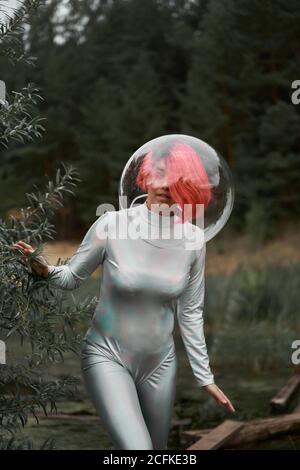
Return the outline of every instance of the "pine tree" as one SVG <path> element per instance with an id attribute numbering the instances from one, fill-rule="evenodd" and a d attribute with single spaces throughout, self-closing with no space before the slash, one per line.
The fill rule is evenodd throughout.
<path id="1" fill-rule="evenodd" d="M 136 145 L 141 145 L 151 139 L 165 133 L 167 108 L 162 96 L 162 92 L 157 75 L 153 69 L 146 53 L 140 52 L 135 63 L 128 73 L 123 73 L 123 86 L 121 87 L 103 78 L 98 79 L 80 109 L 82 116 L 82 125 L 77 140 L 82 158 L 82 163 L 78 162 L 81 175 L 85 184 L 80 195 L 80 208 L 87 219 L 91 217 L 95 199 L 100 204 L 109 202 L 118 208 L 118 184 L 122 171 L 130 156 L 136 149 Z"/>
<path id="2" fill-rule="evenodd" d="M 182 93 L 181 106 L 182 125 L 184 133 L 192 133 L 206 140 L 224 156 L 234 172 L 236 184 L 235 221 L 240 228 L 246 226 L 247 231 L 256 241 L 274 235 L 277 221 L 299 214 L 299 193 L 295 187 L 300 174 L 299 157 L 298 159 L 300 141 L 296 130 L 300 122 L 299 110 L 291 101 L 291 83 L 297 77 L 299 62 L 299 26 L 300 12 L 299 3 L 295 0 L 287 3 L 281 0 L 260 2 L 260 1 L 212 0 L 195 36 L 192 65 L 188 75 L 186 93 Z"/>

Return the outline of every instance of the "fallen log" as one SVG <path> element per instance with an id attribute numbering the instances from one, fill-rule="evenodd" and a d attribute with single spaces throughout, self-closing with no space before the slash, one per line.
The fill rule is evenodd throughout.
<path id="1" fill-rule="evenodd" d="M 292 413 L 300 413 L 300 402 L 299 402 L 294 409 Z"/>
<path id="2" fill-rule="evenodd" d="M 295 373 L 288 381 L 284 387 L 271 399 L 270 404 L 273 410 L 282 410 L 286 408 L 291 398 L 296 390 L 300 384 L 300 373 Z"/>
<path id="3" fill-rule="evenodd" d="M 241 430 L 244 424 L 243 422 L 230 420 L 227 420 L 209 432 L 196 442 L 186 449 L 191 451 L 198 450 L 215 450 L 220 448 L 231 440 L 236 433 Z"/>
<path id="4" fill-rule="evenodd" d="M 261 418 L 245 422 L 242 428 L 226 442 L 226 448 L 235 448 L 241 445 L 269 439 L 281 434 L 300 432 L 300 411 L 289 414 L 279 416 L 281 417 Z M 192 431 L 185 431 L 183 435 L 187 442 L 190 444 L 200 439 L 200 441 L 209 436 L 209 434 L 205 434 L 205 437 L 201 438 L 203 435 L 203 430 L 196 430 Z"/>

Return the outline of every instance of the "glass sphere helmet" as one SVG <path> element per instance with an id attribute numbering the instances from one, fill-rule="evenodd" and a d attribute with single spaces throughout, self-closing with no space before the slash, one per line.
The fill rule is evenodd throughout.
<path id="1" fill-rule="evenodd" d="M 206 242 L 213 238 L 225 225 L 232 211 L 234 199 L 233 177 L 226 161 L 215 149 L 201 139 L 192 136 L 181 134 L 172 134 L 158 137 L 147 142 L 134 152 L 124 167 L 119 184 L 119 208 L 124 209 L 143 203 L 150 194 L 155 194 L 158 200 L 169 205 L 175 204 L 181 216 L 181 221 L 199 225 L 200 217 L 204 233 L 204 237 Z"/>

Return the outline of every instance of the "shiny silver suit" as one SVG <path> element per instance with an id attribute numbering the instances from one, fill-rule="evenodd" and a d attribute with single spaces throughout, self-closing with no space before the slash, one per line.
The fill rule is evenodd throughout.
<path id="1" fill-rule="evenodd" d="M 199 387 L 215 382 L 210 368 L 203 328 L 204 280 L 206 246 L 205 241 L 200 248 L 186 249 L 185 234 L 178 235 L 181 224 L 175 224 L 176 218 L 159 214 L 149 209 L 145 203 L 128 209 L 107 212 L 97 219 L 89 229 L 77 251 L 65 265 L 49 267 L 50 281 L 62 289 L 75 289 L 102 264 L 102 276 L 99 300 L 90 326 L 85 336 L 82 347 L 82 373 L 87 390 L 102 422 L 110 436 L 115 449 L 166 449 L 174 400 L 178 364 L 173 337 L 174 319 L 176 315 L 190 364 Z"/>

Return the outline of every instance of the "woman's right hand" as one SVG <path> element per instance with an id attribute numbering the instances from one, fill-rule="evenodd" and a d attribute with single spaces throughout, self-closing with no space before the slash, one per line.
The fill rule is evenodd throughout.
<path id="1" fill-rule="evenodd" d="M 47 277 L 49 271 L 48 268 L 48 264 L 42 259 L 32 259 L 31 264 L 32 268 L 39 274 L 45 277 Z M 36 250 L 31 245 L 22 241 L 18 241 L 12 245 L 12 248 L 16 248 L 21 250 L 26 257 L 27 257 Z"/>

